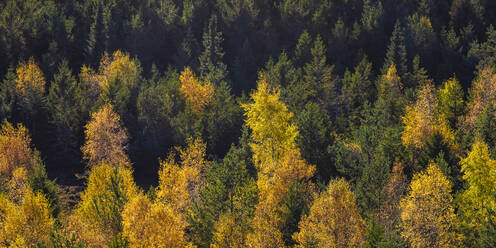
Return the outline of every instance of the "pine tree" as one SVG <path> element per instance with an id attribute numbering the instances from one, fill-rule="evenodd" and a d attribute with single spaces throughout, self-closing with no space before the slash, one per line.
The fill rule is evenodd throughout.
<path id="1" fill-rule="evenodd" d="M 94 66 L 98 61 L 99 56 L 105 51 L 107 50 L 108 42 L 109 36 L 108 38 L 109 32 L 108 25 L 105 11 L 105 7 L 101 1 L 98 1 L 95 13 L 93 19 L 94 19 L 90 29 L 85 51 L 86 62 Z"/>
<path id="2" fill-rule="evenodd" d="M 399 76 L 403 78 L 408 71 L 407 64 L 407 53 L 405 44 L 404 31 L 399 20 L 395 24 L 394 29 L 391 35 L 390 43 L 387 49 L 386 58 L 382 70 L 385 74 L 392 64 L 395 64 L 397 68 Z"/>
<path id="3" fill-rule="evenodd" d="M 54 148 L 62 154 L 58 157 L 67 157 L 70 159 L 74 159 L 78 156 L 79 136 L 82 118 L 78 98 L 81 97 L 78 93 L 79 89 L 78 83 L 68 66 L 68 62 L 64 60 L 59 66 L 58 71 L 50 85 L 49 93 L 47 99 L 47 103 L 51 117 L 50 120 L 56 127 L 55 134 L 55 141 Z"/>
<path id="4" fill-rule="evenodd" d="M 222 81 L 226 79 L 227 73 L 227 67 L 223 62 L 224 52 L 222 46 L 224 39 L 221 31 L 218 31 L 218 24 L 216 15 L 211 15 L 208 25 L 205 29 L 203 36 L 203 51 L 199 58 L 200 68 L 200 74 L 202 79 L 210 81 L 212 84 L 217 85 Z"/>

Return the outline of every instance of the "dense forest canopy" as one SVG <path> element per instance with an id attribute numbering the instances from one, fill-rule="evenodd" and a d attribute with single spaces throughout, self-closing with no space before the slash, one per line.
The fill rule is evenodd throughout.
<path id="1" fill-rule="evenodd" d="M 496 247 L 496 27 L 496 1 L 486 0 L 38 0 L 6 0 L 0 2 L 0 242 L 0 247 L 74 248 L 95 247 L 336 247 L 413 247 Z"/>

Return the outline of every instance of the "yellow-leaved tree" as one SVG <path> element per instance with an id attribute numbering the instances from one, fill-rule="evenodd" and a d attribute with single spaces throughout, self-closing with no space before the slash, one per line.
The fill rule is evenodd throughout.
<path id="1" fill-rule="evenodd" d="M 453 247 L 458 247 L 461 237 L 455 232 L 458 224 L 454 211 L 451 193 L 451 183 L 442 172 L 436 164 L 431 163 L 425 171 L 415 174 L 410 185 L 408 194 L 401 202 L 401 221 L 402 235 L 410 244 L 412 248 L 435 247 L 446 248 Z"/>
<path id="2" fill-rule="evenodd" d="M 88 160 L 88 165 L 93 166 L 102 162 L 108 164 L 117 166 L 120 165 L 130 166 L 130 162 L 127 154 L 126 153 L 126 144 L 128 140 L 127 132 L 120 122 L 120 118 L 118 114 L 114 112 L 112 105 L 108 104 L 105 105 L 96 112 L 92 114 L 91 119 L 85 127 L 85 143 L 81 148 L 84 158 Z"/>
<path id="3" fill-rule="evenodd" d="M 430 138 L 437 133 L 443 137 L 444 142 L 452 147 L 455 147 L 455 136 L 448 123 L 443 115 L 438 114 L 438 102 L 435 93 L 435 88 L 431 83 L 427 83 L 422 85 L 419 91 L 417 101 L 412 105 L 406 107 L 406 115 L 402 118 L 405 126 L 402 135 L 402 142 L 405 147 L 412 147 L 420 150 Z"/>
<path id="4" fill-rule="evenodd" d="M 130 247 L 135 248 L 161 247 L 176 248 L 192 247 L 192 245 L 185 240 L 185 231 L 187 224 L 181 214 L 172 206 L 158 201 L 153 203 L 143 194 L 139 194 L 127 203 L 123 212 L 123 232 L 129 241 Z"/>
<path id="5" fill-rule="evenodd" d="M 35 62 L 33 58 L 30 58 L 27 63 L 25 62 L 20 63 L 16 70 L 17 77 L 16 82 L 16 90 L 19 95 L 24 96 L 29 94 L 33 94 L 41 96 L 44 92 L 46 83 L 44 78 L 43 73 L 39 67 Z"/>
<path id="6" fill-rule="evenodd" d="M 76 207 L 69 221 L 69 231 L 83 240 L 91 247 L 104 247 L 122 231 L 122 212 L 126 203 L 138 195 L 138 189 L 132 177 L 132 172 L 128 167 L 111 165 L 104 163 L 92 166 L 87 183 L 87 187 L 81 196 L 81 200 Z"/>
<path id="7" fill-rule="evenodd" d="M 161 168 L 159 172 L 159 185 L 157 191 L 157 200 L 163 203 L 171 206 L 183 214 L 189 210 L 194 199 L 198 199 L 198 193 L 204 181 L 205 172 L 209 168 L 211 163 L 205 159 L 206 153 L 206 144 L 199 139 L 188 139 L 186 148 L 176 148 L 180 156 L 180 164 L 176 163 L 172 153 L 166 161 L 161 161 Z"/>
<path id="8" fill-rule="evenodd" d="M 177 163 L 174 158 L 175 153 L 173 151 L 167 160 L 161 162 L 161 168 L 159 172 L 159 185 L 156 191 L 156 198 L 153 203 L 141 193 L 127 203 L 123 212 L 123 230 L 133 248 L 144 247 L 192 247 L 191 243 L 186 241 L 185 234 L 188 226 L 187 217 L 195 200 L 198 200 L 198 193 L 204 181 L 204 177 L 206 170 L 210 167 L 210 162 L 205 159 L 206 151 L 206 144 L 199 139 L 188 139 L 186 148 L 175 148 L 179 155 L 181 163 Z"/>
<path id="9" fill-rule="evenodd" d="M 110 56 L 105 51 L 100 62 L 99 67 L 97 72 L 86 66 L 82 66 L 80 77 L 83 82 L 95 90 L 97 90 L 94 86 L 99 86 L 104 91 L 108 91 L 109 84 L 116 80 L 120 80 L 124 85 L 133 87 L 136 82 L 134 81 L 139 73 L 138 66 L 134 60 L 130 59 L 130 55 L 119 50 L 117 50 Z"/>
<path id="10" fill-rule="evenodd" d="M 286 105 L 279 100 L 280 96 L 280 91 L 271 89 L 263 77 L 259 80 L 257 90 L 250 95 L 254 103 L 244 104 L 242 106 L 245 111 L 246 120 L 246 124 L 252 131 L 252 136 L 253 143 L 249 143 L 254 153 L 254 160 L 257 167 L 262 173 L 273 171 L 273 168 L 268 168 L 267 165 L 282 158 L 288 151 L 296 147 L 295 140 L 298 134 L 298 127 L 290 121 L 294 114 L 289 112 Z"/>
<path id="11" fill-rule="evenodd" d="M 1 127 L 0 134 L 0 177 L 6 177 L 7 180 L 12 176 L 14 171 L 18 168 L 24 168 L 27 172 L 32 171 L 36 162 L 35 156 L 30 144 L 31 140 L 27 129 L 21 124 L 17 125 L 17 128 L 12 125 L 8 121 L 4 121 Z"/>
<path id="12" fill-rule="evenodd" d="M 251 95 L 253 102 L 241 105 L 245 109 L 246 125 L 252 130 L 251 137 L 253 141 L 250 145 L 253 151 L 253 157 L 257 171 L 257 185 L 259 189 L 259 202 L 256 206 L 255 216 L 253 220 L 253 232 L 248 234 L 246 241 L 248 247 L 284 247 L 283 233 L 284 223 L 282 203 L 289 190 L 290 186 L 295 183 L 302 186 L 297 190 L 307 199 L 313 198 L 314 186 L 310 180 L 315 171 L 315 167 L 306 163 L 302 158 L 299 151 L 296 147 L 295 140 L 298 134 L 298 128 L 290 121 L 293 115 L 279 99 L 279 91 L 270 89 L 264 77 L 260 77 L 256 91 Z"/>
<path id="13" fill-rule="evenodd" d="M 246 229 L 247 225 L 241 225 L 237 222 L 235 214 L 222 214 L 217 222 L 214 227 L 215 231 L 213 234 L 213 241 L 210 247 L 213 248 L 238 248 L 245 247 L 246 238 L 246 234 L 249 230 Z"/>
<path id="14" fill-rule="evenodd" d="M 493 214 L 489 213 L 496 211 L 496 202 L 494 196 L 496 192 L 496 161 L 491 158 L 490 155 L 488 145 L 481 141 L 476 141 L 473 145 L 470 153 L 460 161 L 463 180 L 467 183 L 468 188 L 459 195 L 459 206 L 460 212 L 463 216 L 468 224 L 476 229 L 480 229 L 484 223 L 488 222 L 490 218 L 494 218 Z"/>
<path id="15" fill-rule="evenodd" d="M 200 81 L 194 74 L 190 67 L 186 67 L 182 73 L 181 71 L 180 79 L 181 85 L 180 90 L 181 94 L 185 97 L 187 104 L 194 110 L 198 112 L 202 112 L 210 103 L 213 99 L 214 91 L 214 86 L 208 81 L 201 83 Z"/>
<path id="16" fill-rule="evenodd" d="M 310 209 L 310 214 L 302 218 L 299 224 L 300 231 L 292 236 L 297 243 L 297 247 L 315 247 L 322 248 L 326 247 L 341 248 L 355 248 L 362 247 L 365 240 L 365 223 L 359 213 L 355 196 L 351 190 L 349 184 L 343 179 L 335 179 L 330 182 L 327 189 L 314 201 Z"/>
<path id="17" fill-rule="evenodd" d="M 42 193 L 35 193 L 28 187 L 26 187 L 21 199 L 18 203 L 12 201 L 4 194 L 0 194 L 0 247 L 32 247 L 41 242 L 48 242 L 49 240 L 51 231 L 53 230 L 55 221 L 50 212 L 50 206 L 47 199 L 44 197 Z"/>

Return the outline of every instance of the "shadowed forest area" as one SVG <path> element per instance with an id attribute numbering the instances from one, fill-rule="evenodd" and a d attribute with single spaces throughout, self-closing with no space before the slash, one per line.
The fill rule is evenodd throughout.
<path id="1" fill-rule="evenodd" d="M 59 248 L 237 247 L 396 248 L 483 248 L 496 247 L 496 27 L 496 0 L 51 0 L 4 0 L 0 2 L 0 247 Z"/>

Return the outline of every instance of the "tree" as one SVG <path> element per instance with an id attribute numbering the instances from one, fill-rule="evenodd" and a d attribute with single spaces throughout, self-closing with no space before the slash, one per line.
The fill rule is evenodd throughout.
<path id="1" fill-rule="evenodd" d="M 180 164 L 176 163 L 173 152 L 170 154 L 167 160 L 161 162 L 161 168 L 159 172 L 159 185 L 157 191 L 157 201 L 164 203 L 176 209 L 183 215 L 187 213 L 191 208 L 194 200 L 198 200 L 199 191 L 203 185 L 206 172 L 210 166 L 210 162 L 205 159 L 206 145 L 199 139 L 188 139 L 186 148 L 175 147 L 180 156 Z"/>
<path id="2" fill-rule="evenodd" d="M 271 90 L 263 76 L 259 81 L 257 89 L 251 96 L 254 102 L 249 104 L 242 104 L 243 109 L 245 110 L 246 124 L 252 131 L 252 135 L 253 143 L 250 144 L 254 154 L 254 161 L 257 168 L 263 173 L 269 172 L 274 168 L 264 168 L 260 166 L 271 164 L 271 161 L 277 161 L 285 155 L 285 152 L 295 147 L 295 140 L 298 134 L 298 128 L 290 122 L 293 115 L 279 99 L 280 94 L 278 90 Z"/>
<path id="3" fill-rule="evenodd" d="M 44 100 L 44 95 L 46 82 L 44 78 L 43 73 L 36 63 L 32 57 L 26 62 L 21 62 L 18 66 L 16 70 L 16 92 L 21 106 L 24 110 L 25 114 L 32 115 L 38 111 Z M 31 122 L 34 120 L 25 120 Z"/>
<path id="4" fill-rule="evenodd" d="M 398 163 L 393 166 L 392 172 L 389 177 L 388 183 L 384 186 L 381 204 L 380 204 L 377 216 L 378 220 L 384 227 L 387 233 L 392 233 L 397 232 L 397 229 L 401 223 L 401 215 L 400 202 L 406 192 L 408 186 L 407 179 L 403 171 L 403 165 L 400 163 Z"/>
<path id="5" fill-rule="evenodd" d="M 351 191 L 350 186 L 344 179 L 335 179 L 330 182 L 327 188 L 313 203 L 310 209 L 310 214 L 303 217 L 299 224 L 300 231 L 293 235 L 294 240 L 298 243 L 297 247 L 334 247 L 339 248 L 344 247 L 361 247 L 365 240 L 365 227 L 364 222 L 359 214 L 354 195 Z"/>
<path id="6" fill-rule="evenodd" d="M 294 53 L 294 62 L 296 66 L 302 66 L 307 63 L 310 62 L 311 58 L 310 55 L 311 55 L 310 51 L 311 51 L 311 39 L 310 35 L 307 30 L 304 30 L 302 34 L 300 36 L 296 45 Z"/>
<path id="7" fill-rule="evenodd" d="M 225 214 L 220 216 L 218 221 L 215 225 L 215 231 L 212 236 L 213 241 L 210 247 L 213 248 L 236 248 L 245 247 L 246 240 L 245 235 L 249 230 L 246 229 L 247 225 L 244 223 L 239 223 L 236 217 L 228 214 Z"/>
<path id="8" fill-rule="evenodd" d="M 55 220 L 50 214 L 50 206 L 47 200 L 42 193 L 34 193 L 31 189 L 27 188 L 19 203 L 15 203 L 8 199 L 6 195 L 0 193 L 0 245 L 7 247 L 31 247 L 35 245 L 39 242 L 46 242 L 49 240 L 51 231 L 53 229 Z"/>
<path id="9" fill-rule="evenodd" d="M 257 172 L 257 184 L 259 191 L 259 202 L 256 207 L 252 233 L 248 234 L 247 245 L 251 247 L 279 247 L 284 244 L 282 231 L 286 226 L 284 220 L 281 205 L 292 183 L 302 184 L 301 193 L 310 199 L 313 191 L 313 184 L 309 181 L 315 171 L 315 167 L 306 163 L 301 157 L 300 153 L 296 146 L 295 140 L 298 135 L 298 128 L 290 122 L 293 114 L 287 110 L 286 105 L 279 101 L 279 91 L 270 89 L 263 76 L 258 83 L 257 91 L 252 94 L 253 103 L 241 104 L 245 110 L 246 124 L 252 131 L 251 136 L 252 141 L 250 145 L 253 151 L 253 158 Z"/>
<path id="10" fill-rule="evenodd" d="M 31 94 L 33 94 L 37 96 L 41 96 L 44 92 L 46 83 L 43 74 L 41 70 L 35 62 L 33 58 L 30 58 L 27 63 L 23 62 L 20 63 L 16 70 L 17 75 L 16 86 L 17 91 L 20 96 L 25 96 Z"/>
<path id="11" fill-rule="evenodd" d="M 387 69 L 387 73 L 383 74 L 379 79 L 377 87 L 378 93 L 378 98 L 375 104 L 377 109 L 385 113 L 381 113 L 388 122 L 396 123 L 396 120 L 400 118 L 400 116 L 403 112 L 405 98 L 402 93 L 403 87 L 402 83 L 395 64 L 393 64 Z"/>
<path id="12" fill-rule="evenodd" d="M 427 141 L 436 134 L 440 134 L 446 144 L 453 146 L 455 145 L 454 134 L 450 127 L 449 127 L 444 115 L 438 115 L 438 102 L 432 84 L 422 85 L 419 91 L 418 98 L 414 105 L 406 107 L 406 113 L 403 118 L 403 122 L 405 125 L 404 131 L 402 133 L 402 141 L 405 147 L 423 148 L 426 141 Z"/>
<path id="13" fill-rule="evenodd" d="M 135 197 L 138 193 L 138 189 L 134 182 L 131 170 L 124 166 L 118 166 L 101 163 L 92 166 L 87 182 L 87 187 L 81 196 L 81 200 L 77 205 L 72 215 L 70 216 L 69 229 L 71 233 L 77 236 L 90 246 L 101 247 L 108 245 L 111 241 L 117 237 L 122 230 L 122 212 L 127 202 Z"/>
<path id="14" fill-rule="evenodd" d="M 93 18 L 94 19 L 89 31 L 85 52 L 86 60 L 89 64 L 94 64 L 98 62 L 98 56 L 104 52 L 108 46 L 109 34 L 109 23 L 110 18 L 108 8 L 104 6 L 102 2 L 98 2 L 96 8 Z"/>
<path id="15" fill-rule="evenodd" d="M 97 73 L 91 67 L 83 66 L 81 70 L 80 77 L 89 99 L 82 99 L 89 111 L 94 110 L 95 106 L 100 107 L 105 104 L 112 104 L 119 115 L 127 122 L 134 121 L 134 112 L 129 110 L 134 110 L 140 79 L 141 68 L 136 60 L 131 59 L 129 54 L 118 50 L 110 56 L 105 52 L 102 56 Z"/>
<path id="16" fill-rule="evenodd" d="M 364 57 L 359 64 L 355 67 L 354 72 L 346 71 L 342 80 L 343 85 L 341 89 L 342 93 L 341 97 L 346 109 L 345 112 L 353 127 L 357 125 L 358 119 L 360 118 L 360 114 L 363 110 L 364 106 L 368 106 L 368 104 L 373 102 L 375 94 L 375 90 L 371 81 L 372 71 L 372 64 Z"/>
<path id="17" fill-rule="evenodd" d="M 4 120 L 5 119 L 11 120 L 14 113 L 16 107 L 15 102 L 16 104 L 16 76 L 14 68 L 10 67 L 9 68 L 0 86 L 0 119 Z"/>
<path id="18" fill-rule="evenodd" d="M 467 222 L 478 231 L 482 228 L 482 224 L 494 217 L 494 212 L 496 209 L 496 202 L 493 195 L 496 193 L 496 161 L 490 157 L 488 145 L 481 141 L 477 141 L 473 144 L 472 149 L 468 155 L 460 161 L 461 169 L 463 174 L 462 178 L 466 182 L 468 187 L 460 196 L 460 210 Z"/>
<path id="19" fill-rule="evenodd" d="M 226 79 L 227 73 L 227 68 L 223 61 L 224 52 L 222 46 L 223 39 L 221 31 L 218 31 L 218 24 L 216 15 L 212 15 L 209 20 L 208 25 L 205 29 L 203 36 L 203 53 L 199 56 L 200 68 L 200 74 L 203 79 L 211 82 L 212 84 L 217 85 L 222 81 Z"/>
<path id="20" fill-rule="evenodd" d="M 465 103 L 464 100 L 464 93 L 462 87 L 454 77 L 444 82 L 444 83 L 442 88 L 438 90 L 439 106 L 439 111 L 450 124 L 450 127 L 455 128 L 459 117 L 461 117 L 464 112 Z"/>
<path id="21" fill-rule="evenodd" d="M 181 217 L 172 206 L 165 205 L 159 202 L 152 203 L 144 194 L 138 194 L 126 204 L 122 214 L 123 234 L 128 237 L 131 248 L 150 247 L 169 247 L 173 248 L 186 247 L 193 247 L 185 239 L 185 230 L 186 224 Z"/>
<path id="22" fill-rule="evenodd" d="M 415 174 L 410 185 L 408 194 L 401 202 L 401 218 L 402 236 L 409 241 L 411 246 L 415 248 L 420 247 L 457 247 L 460 240 L 460 236 L 455 231 L 457 227 L 457 221 L 452 204 L 453 199 L 451 195 L 451 184 L 438 167 L 438 165 L 431 163 L 425 171 Z"/>
<path id="23" fill-rule="evenodd" d="M 403 29 L 399 20 L 394 24 L 394 29 L 391 35 L 390 42 L 389 46 L 388 46 L 386 54 L 386 58 L 383 67 L 383 73 L 387 72 L 387 70 L 394 64 L 398 69 L 398 73 L 400 77 L 404 77 L 408 70 L 407 63 L 407 53 L 405 43 L 404 33 Z"/>
<path id="24" fill-rule="evenodd" d="M 465 122 L 466 126 L 471 127 L 473 126 L 480 114 L 482 114 L 487 106 L 491 105 L 496 106 L 496 88 L 494 84 L 496 83 L 496 73 L 494 73 L 494 67 L 486 66 L 479 70 L 476 78 L 472 84 L 470 91 L 470 99 L 467 105 L 467 113 L 465 117 Z"/>
<path id="25" fill-rule="evenodd" d="M 59 66 L 58 71 L 50 85 L 49 93 L 47 99 L 47 103 L 51 117 L 50 120 L 56 127 L 54 148 L 62 153 L 61 157 L 68 157 L 74 159 L 78 156 L 77 151 L 79 148 L 79 135 L 82 118 L 81 107 L 79 104 L 79 84 L 69 68 L 68 62 L 64 60 Z"/>
<path id="26" fill-rule="evenodd" d="M 205 179 L 205 186 L 200 190 L 198 201 L 194 204 L 189 222 L 190 222 L 191 238 L 199 247 L 208 247 L 214 244 L 223 248 L 231 242 L 237 243 L 238 247 L 244 243 L 246 234 L 249 230 L 248 220 L 253 217 L 254 206 L 257 202 L 257 197 L 256 182 L 251 177 L 247 167 L 251 165 L 251 158 L 245 147 L 241 146 L 232 146 L 228 153 L 221 162 L 216 163 L 207 171 Z"/>
<path id="27" fill-rule="evenodd" d="M 330 178 L 334 171 L 334 170 L 330 165 L 331 155 L 327 148 L 335 141 L 331 135 L 330 136 L 332 128 L 331 116 L 317 104 L 311 102 L 306 104 L 304 109 L 297 113 L 295 117 L 295 122 L 297 125 L 299 130 L 299 134 L 296 139 L 297 145 L 301 152 L 303 158 L 311 164 L 315 164 L 317 169 L 316 173 L 321 179 L 326 181 Z"/>
<path id="28" fill-rule="evenodd" d="M 31 172 L 34 168 L 36 162 L 33 150 L 31 148 L 31 139 L 27 129 L 22 124 L 18 124 L 17 128 L 5 120 L 1 127 L 0 136 L 0 176 L 4 176 L 8 178 L 12 176 L 14 171 L 18 168 L 23 168 L 27 171 Z"/>
<path id="29" fill-rule="evenodd" d="M 204 111 L 207 106 L 212 102 L 214 94 L 214 86 L 209 82 L 211 81 L 206 81 L 202 84 L 195 76 L 190 68 L 186 67 L 180 76 L 180 80 L 181 84 L 180 90 L 181 94 L 185 97 L 186 101 L 191 108 L 196 111 L 200 113 Z"/>
<path id="30" fill-rule="evenodd" d="M 310 95 L 310 100 L 317 100 L 321 104 L 326 104 L 323 102 L 330 101 L 334 97 L 335 78 L 332 74 L 334 67 L 327 64 L 326 51 L 326 47 L 323 40 L 321 36 L 317 36 L 314 42 L 313 47 L 310 48 L 311 60 L 303 66 L 304 72 L 304 78 L 305 82 L 308 86 L 305 93 Z M 332 103 L 326 103 L 329 105 L 332 107 Z"/>
<path id="31" fill-rule="evenodd" d="M 130 162 L 126 152 L 126 145 L 128 138 L 125 128 L 121 126 L 120 118 L 114 111 L 112 105 L 107 104 L 93 114 L 90 122 L 85 127 L 85 143 L 81 148 L 84 158 L 88 160 L 88 165 L 93 166 L 103 162 L 111 165 L 118 166 L 122 165 L 126 166 L 130 166 Z"/>

